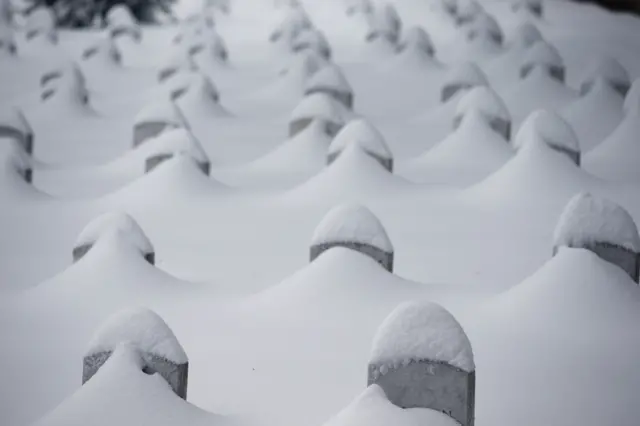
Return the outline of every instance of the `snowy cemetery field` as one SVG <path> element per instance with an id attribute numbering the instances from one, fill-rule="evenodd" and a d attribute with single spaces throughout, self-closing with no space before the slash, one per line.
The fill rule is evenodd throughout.
<path id="1" fill-rule="evenodd" d="M 106 28 L 75 30 L 57 28 L 46 8 L 26 17 L 4 13 L 19 2 L 0 1 L 0 364 L 4 366 L 0 388 L 0 426 L 144 425 L 329 426 L 637 425 L 640 345 L 640 238 L 636 224 L 640 218 L 640 18 L 561 0 L 379 0 L 250 0 L 210 1 L 183 0 L 174 7 L 180 22 L 158 26 L 138 25 L 123 7 L 110 15 Z M 392 390 L 399 370 L 449 366 L 473 388 L 463 414 L 434 406 L 401 406 Z M 415 380 L 430 392 L 438 385 Z"/>

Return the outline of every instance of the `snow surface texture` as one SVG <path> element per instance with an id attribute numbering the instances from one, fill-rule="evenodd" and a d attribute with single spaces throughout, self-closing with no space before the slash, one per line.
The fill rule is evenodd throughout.
<path id="1" fill-rule="evenodd" d="M 472 341 L 477 373 L 476 426 L 603 425 L 636 426 L 640 417 L 637 326 L 640 321 L 640 291 L 630 272 L 597 251 L 562 247 L 550 257 L 553 231 L 569 198 L 584 191 L 624 207 L 636 224 L 640 219 L 639 18 L 606 12 L 594 5 L 568 1 L 422 0 L 280 0 L 177 1 L 171 6 L 176 19 L 152 26 L 138 24 L 124 5 L 109 10 L 105 28 L 99 19 L 91 29 L 55 28 L 52 11 L 42 8 L 25 17 L 21 1 L 0 1 L 0 120 L 22 130 L 0 136 L 0 333 L 3 379 L 0 388 L 0 423 L 10 425 L 124 425 L 323 425 L 347 406 L 341 424 L 435 424 L 452 420 L 433 411 L 398 410 L 373 386 L 365 392 L 372 339 L 383 320 L 403 301 L 430 300 L 452 313 Z M 164 318 L 189 356 L 188 404 L 158 377 L 141 372 L 135 353 L 112 358 L 82 387 L 79 369 L 87 343 L 106 318 L 131 306 L 146 306 Z M 393 273 L 360 251 L 334 245 L 309 263 L 310 237 L 326 212 L 341 205 L 364 205 L 379 217 L 394 245 Z M 160 256 L 153 265 L 127 233 L 102 233 L 80 261 L 69 262 L 78 231 L 105 212 L 121 212 L 135 218 Z M 329 146 L 340 129 L 359 118 L 377 129 L 394 159 L 392 174 L 358 144 L 350 144 L 328 165 Z M 504 102 L 515 135 L 522 126 L 523 138 L 506 139 L 494 130 L 476 103 L 455 128 L 456 108 L 464 95 L 480 85 L 489 88 Z M 300 132 L 289 138 L 290 117 L 305 95 L 311 80 L 338 69 L 348 86 L 353 105 L 329 90 L 299 123 Z M 186 128 L 202 148 L 166 159 L 150 173 L 144 173 L 147 159 L 156 153 L 151 138 L 178 134 Z M 590 90 L 582 95 L 579 87 L 592 65 L 606 56 L 620 64 L 634 84 L 625 97 L 611 85 L 612 69 L 599 71 Z M 522 79 L 523 64 L 549 45 L 560 55 L 562 68 L 550 70 L 543 57 Z M 203 174 L 193 156 L 210 159 L 210 174 Z M 20 139 L 29 128 L 34 140 L 31 154 Z M 542 110 L 550 119 L 526 120 L 533 112 Z"/>
<path id="2" fill-rule="evenodd" d="M 574 196 L 567 205 L 560 218 L 554 233 L 554 243 L 556 247 L 562 246 L 573 247 L 586 247 L 599 243 L 605 243 L 624 248 L 636 253 L 640 253 L 640 238 L 636 224 L 630 214 L 624 209 L 612 201 L 586 193 L 581 193 Z"/>
<path id="3" fill-rule="evenodd" d="M 183 364 L 188 362 L 187 355 L 168 325 L 154 312 L 145 308 L 132 308 L 117 313 L 107 320 L 101 328 L 97 330 L 88 347 L 85 356 L 93 355 L 104 352 L 113 352 L 119 344 L 126 343 L 134 345 L 138 350 L 161 357 L 176 364 Z"/>
<path id="4" fill-rule="evenodd" d="M 473 352 L 468 338 L 461 326 L 447 310 L 436 304 L 429 302 L 408 302 L 395 309 L 380 326 L 375 336 L 370 360 L 370 364 L 383 365 L 395 365 L 413 361 L 427 360 L 444 362 L 467 372 L 475 371 Z"/>
<path id="5" fill-rule="evenodd" d="M 352 242 L 366 244 L 373 246 L 389 253 L 393 251 L 393 247 L 384 228 L 376 216 L 370 210 L 363 206 L 352 204 L 346 204 L 335 207 L 328 212 L 314 231 L 311 242 L 312 245 L 339 242 Z"/>

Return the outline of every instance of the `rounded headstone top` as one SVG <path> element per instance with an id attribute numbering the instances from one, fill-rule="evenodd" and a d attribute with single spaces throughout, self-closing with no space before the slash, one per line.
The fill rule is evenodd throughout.
<path id="1" fill-rule="evenodd" d="M 105 352 L 112 352 L 119 346 L 123 344 L 129 344 L 137 348 L 140 352 L 154 355 L 176 364 L 184 364 L 188 362 L 188 357 L 172 331 L 163 319 L 155 312 L 147 308 L 129 308 L 112 315 L 95 333 L 84 356 L 90 356 Z"/>
<path id="2" fill-rule="evenodd" d="M 633 82 L 633 83 L 625 98 L 623 107 L 625 114 L 635 113 L 636 114 L 640 114 L 640 77 Z"/>
<path id="3" fill-rule="evenodd" d="M 536 25 L 528 21 L 519 24 L 512 37 L 512 45 L 519 48 L 528 48 L 532 46 L 537 42 L 544 41 L 542 34 Z"/>
<path id="4" fill-rule="evenodd" d="M 340 68 L 336 64 L 330 63 L 321 68 L 311 76 L 306 85 L 306 91 L 309 92 L 318 89 L 330 89 L 340 93 L 353 93 L 352 88 Z"/>
<path id="5" fill-rule="evenodd" d="M 107 23 L 109 27 L 116 28 L 128 28 L 137 27 L 137 22 L 129 7 L 124 4 L 120 3 L 110 8 L 107 13 L 106 18 Z"/>
<path id="6" fill-rule="evenodd" d="M 46 34 L 51 40 L 55 42 L 57 37 L 56 34 L 56 19 L 52 10 L 47 7 L 40 6 L 29 13 L 26 22 L 26 28 L 28 32 L 32 33 L 36 32 L 40 33 L 41 32 Z"/>
<path id="7" fill-rule="evenodd" d="M 182 114 L 179 109 L 172 100 L 168 99 L 163 100 L 152 100 L 134 117 L 134 124 L 149 123 L 166 123 L 175 127 L 186 126 L 186 122 Z"/>
<path id="8" fill-rule="evenodd" d="M 153 246 L 138 223 L 129 215 L 123 212 L 107 212 L 95 218 L 85 226 L 75 241 L 74 247 L 91 246 L 106 235 L 115 234 L 125 238 L 143 254 L 148 254 L 154 252 Z"/>
<path id="9" fill-rule="evenodd" d="M 609 56 L 603 56 L 592 62 L 587 69 L 581 80 L 581 84 L 587 84 L 595 82 L 597 79 L 602 78 L 606 81 L 616 84 L 628 85 L 631 83 L 629 75 L 627 71 L 619 61 Z"/>
<path id="10" fill-rule="evenodd" d="M 521 125 L 514 140 L 514 148 L 520 149 L 532 139 L 540 139 L 550 146 L 579 153 L 580 149 L 578 138 L 572 127 L 557 113 L 546 110 L 535 110 L 524 121 Z"/>
<path id="11" fill-rule="evenodd" d="M 312 237 L 311 245 L 316 245 L 343 242 L 366 244 L 377 248 L 388 253 L 393 252 L 393 246 L 383 226 L 377 217 L 367 208 L 361 205 L 355 204 L 341 204 L 331 209 L 324 217 L 316 228 Z"/>
<path id="12" fill-rule="evenodd" d="M 305 119 L 321 119 L 332 123 L 343 124 L 345 121 L 344 112 L 341 104 L 330 96 L 321 92 L 316 92 L 303 97 L 290 116 L 290 122 Z"/>
<path id="13" fill-rule="evenodd" d="M 458 102 L 455 111 L 454 117 L 458 118 L 462 117 L 472 110 L 475 110 L 490 118 L 498 118 L 510 122 L 511 118 L 509 111 L 504 102 L 494 90 L 487 86 L 476 86 L 462 96 Z"/>
<path id="14" fill-rule="evenodd" d="M 383 159 L 393 159 L 392 154 L 388 147 L 382 134 L 368 121 L 364 119 L 356 119 L 347 123 L 334 138 L 328 149 L 328 155 L 342 152 L 349 144 L 358 144 L 365 151 L 375 155 Z"/>
<path id="15" fill-rule="evenodd" d="M 209 163 L 209 158 L 199 142 L 190 131 L 181 127 L 176 128 L 167 130 L 156 136 L 148 140 L 143 146 L 145 150 L 149 150 L 154 155 L 160 155 L 164 154 L 173 155 L 187 155 L 200 163 Z"/>
<path id="16" fill-rule="evenodd" d="M 609 244 L 627 249 L 636 253 L 640 253 L 640 238 L 636 224 L 630 214 L 623 208 L 617 204 L 607 199 L 595 196 L 587 192 L 581 192 L 573 197 L 568 203 L 560 217 L 554 233 L 554 246 L 581 247 L 587 247 L 594 244 Z"/>
<path id="17" fill-rule="evenodd" d="M 445 84 L 463 84 L 471 86 L 479 86 L 488 85 L 488 79 L 478 65 L 472 62 L 463 62 L 452 67 L 445 78 Z"/>
<path id="18" fill-rule="evenodd" d="M 383 321 L 375 336 L 370 360 L 370 364 L 379 365 L 401 365 L 413 361 L 429 361 L 445 363 L 467 372 L 473 372 L 475 368 L 473 352 L 470 341 L 461 326 L 451 313 L 438 304 L 426 301 L 414 302 L 402 303 Z"/>
<path id="19" fill-rule="evenodd" d="M 435 50 L 431 37 L 428 34 L 422 27 L 418 26 L 413 26 L 407 30 L 403 41 L 401 45 L 401 49 L 405 49 L 410 47 L 418 49 L 423 51 L 429 54 L 429 55 L 433 55 Z"/>
<path id="20" fill-rule="evenodd" d="M 564 67 L 564 62 L 562 57 L 555 47 L 544 40 L 539 40 L 532 45 L 526 52 L 522 64 L 523 66 L 534 65 L 542 65 L 550 67 Z"/>

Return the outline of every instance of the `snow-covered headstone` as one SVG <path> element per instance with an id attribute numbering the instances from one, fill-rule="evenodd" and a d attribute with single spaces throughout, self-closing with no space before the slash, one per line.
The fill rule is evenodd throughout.
<path id="1" fill-rule="evenodd" d="M 326 134 L 333 137 L 341 130 L 345 123 L 345 115 L 344 106 L 330 96 L 325 93 L 318 92 L 303 97 L 290 116 L 289 127 L 289 136 L 293 137 L 308 127 L 312 122 L 317 121 L 322 122 Z"/>
<path id="2" fill-rule="evenodd" d="M 275 29 L 271 32 L 269 39 L 272 43 L 280 42 L 291 43 L 302 31 L 314 28 L 306 12 L 301 8 L 294 8 L 289 12 Z"/>
<path id="3" fill-rule="evenodd" d="M 57 44 L 58 40 L 58 37 L 56 25 L 56 19 L 52 10 L 44 6 L 40 6 L 30 12 L 27 18 L 26 25 L 26 31 L 25 36 L 27 40 L 32 40 L 38 37 L 44 38 L 48 43 Z"/>
<path id="4" fill-rule="evenodd" d="M 167 80 L 179 72 L 183 72 L 187 73 L 194 72 L 198 69 L 197 65 L 194 60 L 193 55 L 189 50 L 189 47 L 180 46 L 176 48 L 166 59 L 163 65 L 160 66 L 157 76 L 158 81 L 161 83 Z M 203 50 L 204 46 L 202 46 Z"/>
<path id="5" fill-rule="evenodd" d="M 42 101 L 50 103 L 56 101 L 58 107 L 68 109 L 75 108 L 86 109 L 90 109 L 90 95 L 87 83 L 86 78 L 78 65 L 73 62 L 70 67 L 62 71 L 51 71 L 51 76 L 44 85 L 41 94 Z"/>
<path id="6" fill-rule="evenodd" d="M 345 12 L 347 16 L 364 15 L 369 15 L 374 12 L 374 7 L 371 0 L 349 0 L 346 8 Z"/>
<path id="7" fill-rule="evenodd" d="M 105 39 L 93 44 L 85 49 L 82 53 L 82 59 L 101 66 L 106 67 L 120 66 L 122 61 L 122 57 L 112 38 L 107 38 Z"/>
<path id="8" fill-rule="evenodd" d="M 346 125 L 342 129 L 335 137 L 329 147 L 327 161 L 329 165 L 339 156 L 346 147 L 352 144 L 358 144 L 368 154 L 381 164 L 389 172 L 393 172 L 393 156 L 386 143 L 382 134 L 368 121 L 364 119 L 356 119 L 351 121 Z"/>
<path id="9" fill-rule="evenodd" d="M 382 37 L 392 44 L 396 44 L 399 39 L 402 27 L 402 23 L 394 6 L 388 3 L 380 7 L 376 7 L 373 13 L 368 15 L 369 27 L 370 27 L 366 37 L 367 42 L 372 42 Z"/>
<path id="10" fill-rule="evenodd" d="M 598 79 L 602 79 L 614 88 L 621 96 L 625 97 L 631 86 L 631 82 L 629 74 L 619 61 L 609 56 L 605 56 L 598 59 L 589 66 L 580 83 L 580 92 L 583 96 L 590 91 Z"/>
<path id="11" fill-rule="evenodd" d="M 456 21 L 457 25 L 462 26 L 471 22 L 475 19 L 481 14 L 486 13 L 483 7 L 475 0 L 458 0 L 456 10 Z"/>
<path id="12" fill-rule="evenodd" d="M 401 408 L 424 408 L 439 411 L 448 415 L 464 426 L 473 426 L 475 405 L 475 367 L 473 353 L 469 339 L 460 325 L 448 311 L 439 305 L 429 302 L 406 302 L 396 308 L 383 322 L 376 333 L 368 369 L 368 385 L 376 384 L 382 388 L 390 402 Z"/>
<path id="13" fill-rule="evenodd" d="M 74 262 L 76 262 L 86 255 L 97 242 L 102 238 L 111 234 L 116 234 L 120 237 L 125 238 L 132 246 L 136 248 L 145 259 L 151 264 L 155 264 L 155 254 L 154 249 L 144 232 L 136 221 L 128 214 L 121 212 L 107 212 L 97 217 L 87 224 L 76 239 L 72 253 Z"/>
<path id="14" fill-rule="evenodd" d="M 486 76 L 482 70 L 474 63 L 470 62 L 465 62 L 453 67 L 446 77 L 441 90 L 441 101 L 445 102 L 452 98 L 454 95 L 463 90 L 468 90 L 477 86 L 485 86 L 489 84 Z"/>
<path id="15" fill-rule="evenodd" d="M 20 109 L 7 105 L 2 105 L 0 108 L 0 138 L 8 138 L 14 140 L 21 145 L 26 153 L 30 155 L 33 154 L 34 142 L 34 133 L 25 116 Z"/>
<path id="16" fill-rule="evenodd" d="M 145 148 L 151 152 L 145 162 L 145 172 L 147 173 L 151 171 L 160 164 L 178 155 L 186 155 L 192 158 L 203 173 L 208 176 L 210 172 L 210 161 L 201 145 L 190 131 L 184 128 L 174 128 L 166 131 L 153 138 L 149 139 L 145 144 Z"/>
<path id="17" fill-rule="evenodd" d="M 33 173 L 32 160 L 28 153 L 23 148 L 21 144 L 11 138 L 4 139 L 0 135 L 0 159 L 4 164 L 1 165 L 6 171 L 15 175 L 29 184 L 33 182 Z"/>
<path id="18" fill-rule="evenodd" d="M 312 75 L 307 82 L 305 90 L 305 94 L 309 95 L 315 93 L 325 93 L 341 103 L 347 108 L 352 109 L 354 100 L 353 90 L 340 68 L 334 64 L 328 64 Z"/>
<path id="19" fill-rule="evenodd" d="M 433 57 L 435 54 L 435 49 L 431 38 L 423 28 L 419 26 L 415 26 L 408 29 L 403 39 L 398 47 L 398 51 L 402 52 L 410 48 L 416 49 L 426 53 L 429 57 Z"/>
<path id="20" fill-rule="evenodd" d="M 106 16 L 106 23 L 112 38 L 115 38 L 123 36 L 128 36 L 137 42 L 141 40 L 142 34 L 137 22 L 127 5 L 123 3 L 119 3 L 110 8 Z"/>
<path id="21" fill-rule="evenodd" d="M 569 201 L 564 210 L 555 229 L 554 238 L 553 255 L 557 253 L 560 247 L 584 248 L 591 251 L 606 261 L 616 265 L 629 274 L 634 281 L 639 282 L 640 276 L 640 238 L 636 224 L 630 214 L 623 208 L 610 200 L 593 195 L 587 192 L 583 192 L 576 195 Z"/>
<path id="22" fill-rule="evenodd" d="M 332 55 L 332 49 L 324 34 L 316 29 L 307 29 L 296 35 L 292 42 L 291 47 L 292 51 L 296 53 L 309 49 L 314 50 L 319 54 L 326 59 L 330 59 Z"/>
<path id="23" fill-rule="evenodd" d="M 542 0 L 514 0 L 512 4 L 512 9 L 514 12 L 527 11 L 533 15 L 537 17 L 542 17 L 544 11 L 543 4 Z"/>
<path id="24" fill-rule="evenodd" d="M 373 259 L 389 272 L 393 272 L 394 249 L 381 222 L 370 210 L 363 206 L 355 204 L 341 204 L 331 209 L 325 216 L 315 230 L 312 238 L 310 250 L 310 261 L 313 261 L 324 252 L 334 247 L 345 247 L 359 252 Z"/>
<path id="25" fill-rule="evenodd" d="M 581 153 L 577 135 L 571 126 L 557 113 L 546 110 L 535 110 L 522 123 L 514 140 L 514 148 L 519 149 L 529 142 L 533 138 L 539 138 L 546 144 L 553 149 L 568 156 L 575 164 L 579 166 L 581 162 Z"/>
<path id="26" fill-rule="evenodd" d="M 109 358 L 120 344 L 128 344 L 133 346 L 139 351 L 143 361 L 142 366 L 142 371 L 149 375 L 158 374 L 166 380 L 176 394 L 186 400 L 187 392 L 188 370 L 189 361 L 186 354 L 173 332 L 161 317 L 150 309 L 144 308 L 131 308 L 119 312 L 109 318 L 95 333 L 84 356 L 82 380 L 83 384 L 92 378 L 95 374 Z"/>
<path id="27" fill-rule="evenodd" d="M 565 65 L 562 57 L 556 48 L 544 40 L 540 40 L 532 45 L 526 52 L 520 68 L 520 78 L 526 78 L 535 68 L 542 68 L 554 78 L 561 82 L 565 82 Z"/>
<path id="28" fill-rule="evenodd" d="M 168 129 L 180 127 L 187 127 L 186 121 L 181 112 L 174 102 L 169 99 L 160 101 L 156 100 L 152 101 L 137 114 L 134 120 L 133 135 L 133 146 L 136 147 L 148 139 L 157 135 Z"/>
<path id="29" fill-rule="evenodd" d="M 544 41 L 542 34 L 536 25 L 530 22 L 526 21 L 517 26 L 512 36 L 510 45 L 514 48 L 519 49 L 527 49 L 532 46 L 539 41 Z"/>
<path id="30" fill-rule="evenodd" d="M 507 107 L 497 93 L 487 86 L 479 86 L 472 89 L 461 97 L 456 107 L 454 115 L 454 130 L 458 127 L 464 116 L 470 111 L 475 110 L 479 112 L 485 118 L 492 129 L 501 135 L 508 141 L 511 136 L 511 118 Z"/>
<path id="31" fill-rule="evenodd" d="M 502 44 L 504 37 L 502 30 L 495 18 L 487 13 L 481 13 L 470 22 L 464 25 L 468 40 L 472 40 L 482 35 L 486 35 L 498 45 Z"/>

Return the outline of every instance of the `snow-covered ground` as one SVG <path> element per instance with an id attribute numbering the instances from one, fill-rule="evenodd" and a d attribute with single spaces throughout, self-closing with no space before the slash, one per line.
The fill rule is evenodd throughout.
<path id="1" fill-rule="evenodd" d="M 298 425 L 452 425 L 452 418 L 432 410 L 397 408 L 376 384 L 367 388 L 367 370 L 379 327 L 402 302 L 444 307 L 449 313 L 416 314 L 403 326 L 385 326 L 383 335 L 399 352 L 466 333 L 473 350 L 450 343 L 437 355 L 476 371 L 475 426 L 638 426 L 640 381 L 640 287 L 622 268 L 578 246 L 599 243 L 640 250 L 640 163 L 640 19 L 562 0 L 544 0 L 541 18 L 514 0 L 393 0 L 397 16 L 377 0 L 301 0 L 297 10 L 292 1 L 230 0 L 230 12 L 192 0 L 176 4 L 181 23 L 142 28 L 118 13 L 106 29 L 69 31 L 52 28 L 46 13 L 10 22 L 0 12 L 0 426 L 177 425 L 293 426 Z M 140 350 L 159 351 L 189 365 L 187 402 L 179 398 L 159 375 L 142 374 Z M 165 322 L 158 335 L 143 321 L 130 320 L 132 329 L 100 339 L 107 319 L 140 306 L 152 310 Z M 310 262 L 310 246 L 344 238 L 394 254 L 392 272 L 355 250 L 334 246 Z M 83 357 L 108 344 L 111 356 L 94 376 L 82 386 Z M 459 17 L 476 17 L 460 26 L 445 5 L 457 4 Z M 453 331 L 438 333 L 437 324 L 454 324 Z M 118 327 L 126 329 L 127 315 L 119 317 Z M 77 247 L 85 247 L 82 257 L 71 256 Z M 146 347 L 118 342 L 132 339 Z"/>

